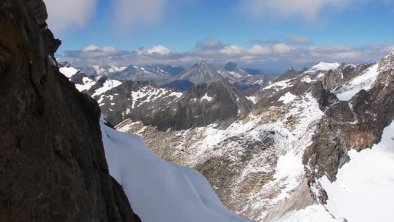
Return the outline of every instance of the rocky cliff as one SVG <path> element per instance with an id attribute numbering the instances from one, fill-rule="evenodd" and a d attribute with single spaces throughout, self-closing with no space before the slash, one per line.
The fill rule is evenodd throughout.
<path id="1" fill-rule="evenodd" d="M 85 95 L 78 92 L 73 85 L 59 72 L 53 55 L 60 43 L 46 26 L 47 13 L 42 0 L 1 0 L 0 5 L 0 114 L 0 221 L 139 221 L 132 211 L 122 188 L 109 175 L 101 138 L 99 123 L 100 110 L 96 102 Z"/>
<path id="2" fill-rule="evenodd" d="M 371 147 L 376 144 L 381 140 L 383 129 L 389 125 L 394 119 L 394 53 L 390 53 L 381 60 L 376 66 L 376 80 L 371 83 L 370 89 L 366 90 L 362 89 L 348 100 L 338 99 L 335 94 L 326 89 L 322 86 L 315 90 L 315 95 L 319 101 L 320 107 L 325 113 L 325 117 L 321 119 L 314 137 L 314 142 L 308 149 L 304 156 L 304 163 L 310 166 L 312 178 L 319 178 L 326 175 L 330 181 L 335 181 L 337 172 L 345 163 L 349 161 L 348 151 L 354 149 L 358 151 Z M 326 201 L 324 194 L 321 200 Z M 332 77 L 329 74 L 325 79 Z M 370 67 L 368 64 L 364 69 Z M 334 82 L 333 85 L 340 85 Z M 343 80 L 338 81 L 343 82 Z"/>

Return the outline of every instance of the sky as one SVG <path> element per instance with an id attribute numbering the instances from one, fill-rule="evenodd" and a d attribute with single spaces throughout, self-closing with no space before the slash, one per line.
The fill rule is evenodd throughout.
<path id="1" fill-rule="evenodd" d="M 119 66 L 153 64 L 187 65 L 203 60 L 219 65 L 232 61 L 244 66 L 277 73 L 292 67 L 308 67 L 320 61 L 331 62 L 358 63 L 375 62 L 394 48 L 394 0 L 142 0 L 69 0 L 65 1 L 53 0 L 45 0 L 49 14 L 48 24 L 55 36 L 61 39 L 63 43 L 57 55 L 61 60 L 66 60 L 77 65 L 115 65 Z"/>

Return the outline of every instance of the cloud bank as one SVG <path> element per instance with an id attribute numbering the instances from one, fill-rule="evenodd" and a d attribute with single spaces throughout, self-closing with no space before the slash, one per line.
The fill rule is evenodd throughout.
<path id="1" fill-rule="evenodd" d="M 282 71 L 292 67 L 306 67 L 322 61 L 329 62 L 358 63 L 376 62 L 391 50 L 394 49 L 394 45 L 366 45 L 358 47 L 354 47 L 343 45 L 334 45 L 318 47 L 295 43 L 281 42 L 270 44 L 254 44 L 249 47 L 244 47 L 233 44 L 225 44 L 218 40 L 210 39 L 197 42 L 195 49 L 187 52 L 175 52 L 161 45 L 158 45 L 151 48 L 141 48 L 131 51 L 127 51 L 108 46 L 102 48 L 92 45 L 88 46 L 83 50 L 66 51 L 61 59 L 68 61 L 78 66 L 91 65 L 113 65 L 126 66 L 131 64 L 135 65 L 158 64 L 185 65 L 196 63 L 201 60 L 205 60 L 214 64 L 220 65 L 230 61 L 236 62 L 240 64 L 272 71 Z"/>

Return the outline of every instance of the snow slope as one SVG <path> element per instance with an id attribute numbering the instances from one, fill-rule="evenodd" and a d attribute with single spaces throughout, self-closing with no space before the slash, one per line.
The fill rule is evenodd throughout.
<path id="1" fill-rule="evenodd" d="M 240 222 L 249 220 L 240 217 L 229 212 L 220 201 L 206 179 L 200 174 L 197 171 L 164 161 L 155 155 L 151 150 L 147 148 L 141 138 L 137 136 L 119 132 L 108 127 L 104 123 L 105 120 L 102 117 L 100 122 L 101 126 L 103 142 L 109 167 L 110 173 L 123 187 L 130 201 L 133 208 L 144 222 L 198 222 L 202 221 L 207 222 Z"/>
<path id="2" fill-rule="evenodd" d="M 98 96 L 102 94 L 103 94 L 111 89 L 116 87 L 122 84 L 123 83 L 117 80 L 107 79 L 104 83 L 102 87 L 94 91 L 96 92 L 91 96 L 93 97 Z"/>
<path id="3" fill-rule="evenodd" d="M 58 70 L 68 78 L 70 78 L 79 72 L 79 70 L 78 70 L 73 67 L 62 67 Z"/>
<path id="4" fill-rule="evenodd" d="M 287 104 L 291 102 L 298 97 L 294 95 L 290 92 L 287 92 L 286 94 L 281 97 L 280 97 L 278 101 L 282 101 L 285 104 Z"/>
<path id="5" fill-rule="evenodd" d="M 99 88 L 95 89 L 94 93 L 90 96 L 95 97 L 96 97 L 101 95 L 110 90 L 122 84 L 120 81 L 108 78 L 105 81 Z M 100 80 L 101 76 L 95 77 L 91 77 L 86 76 L 82 77 L 82 84 L 78 83 L 75 84 L 76 88 L 81 92 L 90 90 L 91 88 L 97 84 Z M 79 73 L 79 70 L 73 67 L 69 66 L 65 66 L 58 69 L 64 75 L 71 80 L 71 78 L 75 75 Z M 112 67 L 113 70 L 116 67 Z"/>
<path id="6" fill-rule="evenodd" d="M 381 142 L 375 145 L 370 149 L 364 150 L 359 153 L 353 150 L 349 152 L 351 161 L 343 166 L 338 172 L 336 181 L 332 183 L 325 176 L 320 180 L 323 187 L 327 192 L 329 198 L 327 202 L 327 207 L 334 216 L 347 218 L 348 222 L 369 222 L 373 221 L 386 222 L 393 222 L 394 214 L 393 206 L 394 200 L 394 120 L 389 126 L 384 129 Z"/>
<path id="7" fill-rule="evenodd" d="M 378 70 L 378 64 L 375 64 L 369 68 L 361 75 L 356 77 L 339 89 L 339 90 L 336 94 L 339 100 L 344 101 L 348 101 L 356 94 L 360 91 L 363 90 L 368 90 L 370 89 L 377 78 L 379 73 Z"/>
<path id="8" fill-rule="evenodd" d="M 302 210 L 294 211 L 288 213 L 278 220 L 274 221 L 277 222 L 339 222 L 344 220 L 338 219 L 334 219 L 326 209 L 320 205 L 311 205 Z"/>
<path id="9" fill-rule="evenodd" d="M 93 87 L 96 83 L 97 82 L 93 80 L 88 77 L 83 77 L 82 79 L 82 83 L 84 84 L 75 84 L 75 86 L 78 90 L 79 91 L 81 92 L 86 90 L 86 91 Z"/>
<path id="10" fill-rule="evenodd" d="M 321 62 L 316 65 L 312 67 L 308 70 L 305 72 L 312 72 L 325 71 L 334 70 L 338 68 L 341 64 L 339 63 L 333 63 Z"/>

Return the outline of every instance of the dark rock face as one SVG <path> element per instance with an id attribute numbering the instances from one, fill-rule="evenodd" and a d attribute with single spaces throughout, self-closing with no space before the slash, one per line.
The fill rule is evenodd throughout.
<path id="1" fill-rule="evenodd" d="M 109 174 L 102 143 L 99 122 L 100 111 L 96 103 L 86 95 L 79 93 L 75 88 L 58 70 L 55 62 L 51 57 L 60 42 L 54 39 L 49 29 L 45 28 L 46 11 L 44 3 L 40 0 L 2 0 L 0 4 L 0 92 L 0 170 L 0 221 L 136 221 L 127 199 L 120 186 L 114 182 Z"/>
<path id="2" fill-rule="evenodd" d="M 160 87 L 150 82 L 138 82 L 128 81 L 124 82 L 119 86 L 110 90 L 96 99 L 99 101 L 101 109 L 109 121 L 116 125 L 124 120 L 131 119 L 134 121 L 142 121 L 145 125 L 156 126 L 159 130 L 164 131 L 170 128 L 175 130 L 188 129 L 194 127 L 205 126 L 215 122 L 219 122 L 224 124 L 233 122 L 238 116 L 248 113 L 252 105 L 250 101 L 246 99 L 245 95 L 229 82 L 223 80 L 210 83 L 209 85 L 201 84 L 193 87 L 185 92 L 181 92 Z"/>
<path id="3" fill-rule="evenodd" d="M 348 147 L 356 149 L 365 149 L 380 141 L 383 129 L 391 123 L 394 118 L 394 54 L 390 57 L 392 62 L 387 64 L 387 69 L 380 68 L 380 74 L 374 84 L 372 89 L 367 92 L 366 91 L 362 91 L 353 98 L 351 102 L 352 109 L 355 114 L 358 123 L 354 128 L 354 130 L 351 134 L 348 143 Z M 380 63 L 381 68 L 384 66 L 385 58 Z"/>
<path id="4" fill-rule="evenodd" d="M 314 96 L 319 101 L 320 107 L 325 113 L 324 117 L 320 122 L 316 133 L 313 139 L 313 143 L 308 149 L 304 155 L 304 164 L 309 165 L 311 172 L 312 184 L 315 177 L 319 177 L 326 175 L 331 181 L 335 180 L 338 169 L 349 160 L 347 153 L 351 148 L 359 151 L 371 147 L 380 141 L 382 135 L 383 129 L 391 123 L 394 118 L 394 55 L 390 54 L 383 59 L 379 64 L 379 75 L 372 88 L 368 91 L 362 90 L 352 98 L 351 102 L 342 102 L 336 99 L 335 95 L 324 89 L 322 84 L 314 88 Z M 364 70 L 369 66 L 367 65 L 359 69 Z M 325 201 L 323 196 L 323 202 Z"/>
<path id="5" fill-rule="evenodd" d="M 179 111 L 174 119 L 176 124 L 176 129 L 186 129 L 197 126 L 205 126 L 218 121 L 224 123 L 227 121 L 230 123 L 234 121 L 238 114 L 246 114 L 249 110 L 251 106 L 250 102 L 246 99 L 244 95 L 237 90 L 233 85 L 226 81 L 219 81 L 206 85 L 200 85 L 189 90 L 179 103 Z M 212 101 L 204 100 L 204 96 L 212 97 Z M 194 98 L 202 98 L 200 103 L 196 103 Z"/>
<path id="6" fill-rule="evenodd" d="M 184 70 L 178 75 L 173 78 L 173 80 L 187 80 L 195 84 L 208 83 L 219 80 L 223 79 L 223 76 L 218 72 L 216 68 L 209 64 L 205 61 L 200 61 L 200 63 L 194 65 Z"/>

